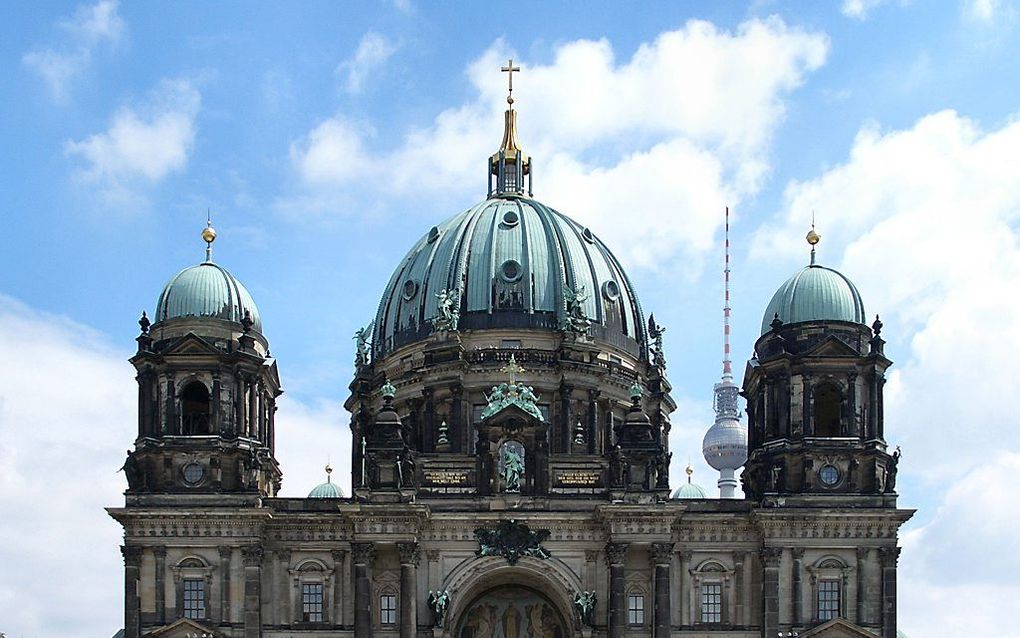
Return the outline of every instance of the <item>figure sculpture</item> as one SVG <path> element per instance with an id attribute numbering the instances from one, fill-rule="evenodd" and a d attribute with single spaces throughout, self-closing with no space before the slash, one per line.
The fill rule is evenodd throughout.
<path id="1" fill-rule="evenodd" d="M 429 591 L 428 604 L 432 611 L 434 616 L 434 626 L 440 628 L 444 627 L 446 614 L 450 603 L 450 594 L 448 590 Z"/>
<path id="2" fill-rule="evenodd" d="M 356 342 L 356 355 L 355 362 L 356 366 L 365 365 L 369 363 L 369 343 L 374 321 L 366 326 L 358 329 L 353 336 Z"/>
<path id="3" fill-rule="evenodd" d="M 501 475 L 507 492 L 520 492 L 522 479 L 525 469 L 525 465 L 523 451 L 517 449 L 516 446 L 509 444 L 504 444 L 501 450 Z"/>
<path id="4" fill-rule="evenodd" d="M 586 316 L 583 305 L 588 297 L 583 286 L 579 286 L 575 292 L 571 288 L 564 286 L 564 298 L 566 309 L 565 317 L 563 323 L 563 329 L 566 331 L 581 334 L 587 332 L 591 324 L 591 320 Z"/>
<path id="5" fill-rule="evenodd" d="M 593 617 L 597 599 L 596 591 L 592 590 L 590 591 L 580 591 L 575 594 L 573 602 L 583 624 L 590 626 L 592 625 Z"/>
<path id="6" fill-rule="evenodd" d="M 458 327 L 459 319 L 460 288 L 451 290 L 445 288 L 436 294 L 438 300 L 437 309 L 437 316 L 430 318 L 430 321 L 436 331 L 456 331 Z"/>

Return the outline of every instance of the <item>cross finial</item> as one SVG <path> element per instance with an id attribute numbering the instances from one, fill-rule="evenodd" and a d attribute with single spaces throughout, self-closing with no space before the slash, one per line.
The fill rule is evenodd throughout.
<path id="1" fill-rule="evenodd" d="M 512 354 L 507 365 L 501 369 L 501 372 L 508 373 L 510 384 L 512 385 L 516 384 L 516 375 L 526 371 L 516 362 L 515 355 Z"/>
<path id="2" fill-rule="evenodd" d="M 520 72 L 520 67 L 514 67 L 512 58 L 509 58 L 507 66 L 501 67 L 501 71 L 508 73 L 508 96 L 507 100 L 508 104 L 512 105 L 514 101 L 512 97 L 512 92 L 513 88 L 512 81 L 512 76 L 514 72 Z"/>

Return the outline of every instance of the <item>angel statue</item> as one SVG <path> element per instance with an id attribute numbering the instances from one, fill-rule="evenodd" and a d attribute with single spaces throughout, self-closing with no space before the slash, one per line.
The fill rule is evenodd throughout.
<path id="1" fill-rule="evenodd" d="M 564 288 L 564 297 L 566 308 L 566 315 L 563 324 L 564 330 L 577 333 L 585 333 L 591 325 L 590 319 L 586 316 L 583 305 L 588 298 L 583 285 L 578 287 L 576 291 L 566 286 Z"/>
<path id="2" fill-rule="evenodd" d="M 356 366 L 366 365 L 369 361 L 369 343 L 374 324 L 374 320 L 367 325 L 358 329 L 355 333 L 353 338 L 356 342 L 356 357 L 355 362 Z"/>
<path id="3" fill-rule="evenodd" d="M 444 289 L 435 294 L 438 300 L 437 309 L 437 315 L 429 319 L 436 331 L 445 331 L 449 330 L 456 331 L 459 321 L 460 288 L 451 290 Z"/>

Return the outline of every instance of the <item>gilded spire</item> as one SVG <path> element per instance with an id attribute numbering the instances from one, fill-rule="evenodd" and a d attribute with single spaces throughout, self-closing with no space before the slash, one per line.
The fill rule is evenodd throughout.
<path id="1" fill-rule="evenodd" d="M 211 214 L 207 209 L 207 226 L 202 230 L 201 237 L 207 243 L 206 252 L 206 262 L 212 262 L 212 243 L 215 241 L 217 234 L 211 223 Z"/>

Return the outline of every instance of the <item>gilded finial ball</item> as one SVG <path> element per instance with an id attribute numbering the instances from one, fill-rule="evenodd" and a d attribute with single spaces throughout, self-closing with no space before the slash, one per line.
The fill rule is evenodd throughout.
<path id="1" fill-rule="evenodd" d="M 686 474 L 689 476 L 693 475 L 694 471 L 693 467 L 691 465 L 687 465 L 685 469 Z"/>
<path id="2" fill-rule="evenodd" d="M 813 246 L 820 242 L 821 236 L 813 228 L 806 234 L 806 242 Z"/>
<path id="3" fill-rule="evenodd" d="M 215 229 L 209 224 L 201 233 L 202 238 L 206 243 L 211 244 L 215 240 L 217 235 Z"/>
<path id="4" fill-rule="evenodd" d="M 327 464 L 325 467 L 325 471 L 327 474 L 328 475 L 332 473 L 333 469 L 330 464 Z"/>

